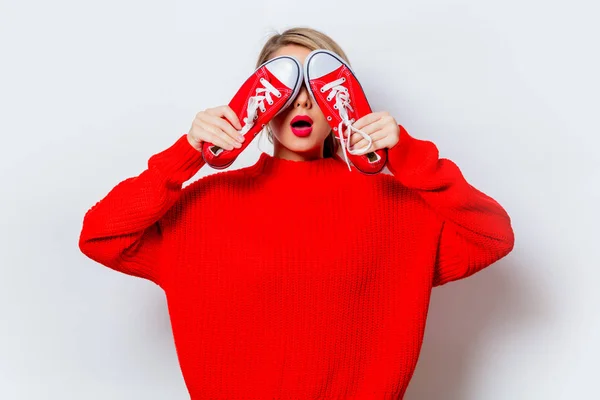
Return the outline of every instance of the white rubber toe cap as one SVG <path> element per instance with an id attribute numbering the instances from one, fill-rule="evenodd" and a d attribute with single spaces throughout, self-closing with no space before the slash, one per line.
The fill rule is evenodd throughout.
<path id="1" fill-rule="evenodd" d="M 307 58 L 305 67 L 306 73 L 309 79 L 316 79 L 328 74 L 337 69 L 342 65 L 342 63 L 335 54 L 326 50 L 321 49 L 313 51 Z"/>
<path id="2" fill-rule="evenodd" d="M 299 80 L 299 77 L 302 72 L 300 63 L 293 58 L 286 56 L 281 56 L 272 60 L 266 64 L 266 68 L 280 81 L 289 88 L 293 89 Z"/>

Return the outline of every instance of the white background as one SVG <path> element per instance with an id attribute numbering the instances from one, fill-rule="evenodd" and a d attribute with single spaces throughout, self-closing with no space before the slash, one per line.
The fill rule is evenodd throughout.
<path id="1" fill-rule="evenodd" d="M 345 49 L 375 111 L 389 111 L 413 136 L 435 142 L 442 156 L 455 160 L 470 183 L 497 199 L 512 216 L 517 246 L 509 256 L 472 277 L 434 290 L 421 358 L 405 399 L 484 400 L 509 399 L 589 399 L 597 395 L 600 318 L 598 243 L 599 203 L 599 60 L 598 4 L 591 1 L 514 0 L 324 1 L 132 1 L 2 0 L 0 10 L 0 148 L 2 218 L 0 264 L 0 399 L 189 399 L 178 365 L 163 291 L 153 283 L 115 272 L 84 257 L 77 245 L 84 212 L 120 181 L 142 172 L 150 156 L 168 147 L 187 131 L 197 111 L 227 103 L 254 67 L 261 46 L 272 31 L 299 25 L 313 27 L 330 35 Z M 261 150 L 272 153 L 269 141 L 256 139 L 230 168 L 235 169 L 255 163 Z M 206 165 L 194 179 L 216 172 Z"/>

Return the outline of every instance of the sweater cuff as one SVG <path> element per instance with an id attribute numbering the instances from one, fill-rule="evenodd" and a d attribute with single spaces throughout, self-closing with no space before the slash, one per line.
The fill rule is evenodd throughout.
<path id="1" fill-rule="evenodd" d="M 180 186 L 195 175 L 205 163 L 202 153 L 194 148 L 189 142 L 187 138 L 187 134 L 183 134 L 174 144 L 165 150 L 152 156 L 148 161 L 148 168 L 157 172 L 168 182 L 177 186 Z"/>
<path id="2" fill-rule="evenodd" d="M 417 139 L 411 136 L 402 125 L 399 125 L 400 131 L 399 140 L 397 144 L 388 150 L 388 168 L 393 175 L 404 185 L 410 187 L 416 187 L 424 177 L 433 172 L 439 156 L 438 150 L 434 143 L 430 141 Z"/>

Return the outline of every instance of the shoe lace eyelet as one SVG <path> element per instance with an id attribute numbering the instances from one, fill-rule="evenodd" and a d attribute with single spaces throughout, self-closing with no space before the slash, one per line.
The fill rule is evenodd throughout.
<path id="1" fill-rule="evenodd" d="M 321 93 L 324 93 L 325 91 L 322 87 L 320 90 Z"/>
<path id="2" fill-rule="evenodd" d="M 331 121 L 332 119 L 331 115 L 330 117 L 329 115 L 327 118 L 328 121 Z"/>

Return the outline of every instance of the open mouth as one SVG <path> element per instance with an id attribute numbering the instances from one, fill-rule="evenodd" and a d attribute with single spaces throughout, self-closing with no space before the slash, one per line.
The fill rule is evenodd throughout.
<path id="1" fill-rule="evenodd" d="M 291 121 L 291 126 L 295 128 L 304 128 L 311 127 L 313 123 L 313 120 L 307 115 L 296 115 Z"/>
<path id="2" fill-rule="evenodd" d="M 313 122 L 311 118 L 306 115 L 298 115 L 292 119 L 291 124 L 291 129 L 293 133 L 297 136 L 302 137 L 308 136 L 312 131 L 312 126 Z"/>
<path id="3" fill-rule="evenodd" d="M 313 125 L 309 122 L 304 120 L 300 120 L 295 122 L 294 122 L 290 125 L 294 128 L 308 128 L 312 126 Z"/>

